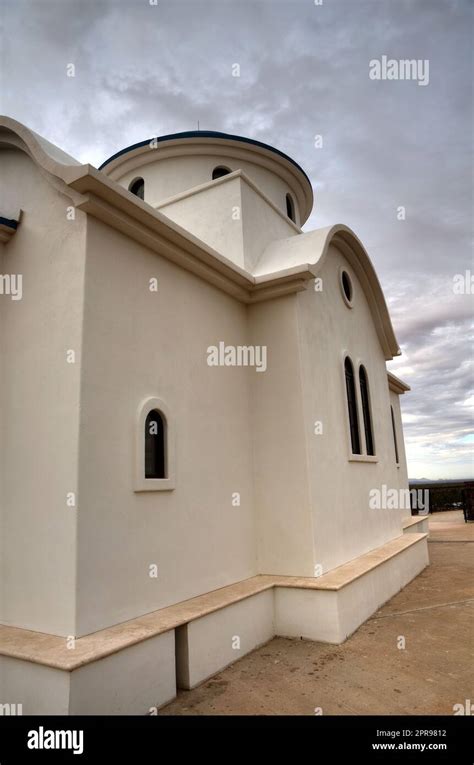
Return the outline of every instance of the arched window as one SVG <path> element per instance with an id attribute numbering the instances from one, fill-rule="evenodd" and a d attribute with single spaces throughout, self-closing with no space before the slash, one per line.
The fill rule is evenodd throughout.
<path id="1" fill-rule="evenodd" d="M 131 182 L 128 190 L 139 198 L 144 200 L 144 186 L 145 186 L 143 178 L 138 178 Z"/>
<path id="2" fill-rule="evenodd" d="M 229 168 L 222 166 L 218 166 L 216 167 L 215 167 L 212 173 L 212 180 L 214 180 L 222 177 L 232 172 Z"/>
<path id="3" fill-rule="evenodd" d="M 396 463 L 398 466 L 399 462 L 399 458 L 397 440 L 395 421 L 395 420 L 393 408 L 392 406 L 390 407 L 391 411 L 391 417 L 393 436 L 395 452 L 396 459 Z"/>
<path id="4" fill-rule="evenodd" d="M 292 221 L 296 223 L 295 210 L 295 208 L 293 200 L 290 194 L 288 192 L 286 195 L 286 207 L 287 215 Z"/>
<path id="5" fill-rule="evenodd" d="M 345 373 L 346 387 L 348 410 L 350 429 L 352 454 L 361 454 L 360 443 L 359 425 L 358 418 L 356 392 L 353 366 L 349 357 L 346 357 L 345 362 Z"/>
<path id="6" fill-rule="evenodd" d="M 166 478 L 165 471 L 165 450 L 166 428 L 166 421 L 159 411 L 153 410 L 148 413 L 145 422 L 145 441 L 144 445 L 145 453 L 145 479 L 162 479 Z"/>
<path id="7" fill-rule="evenodd" d="M 175 466 L 176 459 L 175 448 L 175 418 L 165 401 L 156 397 L 147 397 L 141 401 L 137 410 L 135 425 L 134 476 L 134 492 L 166 491 L 174 490 L 176 481 Z"/>
<path id="8" fill-rule="evenodd" d="M 370 405 L 369 387 L 367 374 L 365 369 L 362 365 L 359 370 L 359 379 L 364 425 L 366 447 L 367 455 L 372 456 L 375 454 L 373 432 Z"/>

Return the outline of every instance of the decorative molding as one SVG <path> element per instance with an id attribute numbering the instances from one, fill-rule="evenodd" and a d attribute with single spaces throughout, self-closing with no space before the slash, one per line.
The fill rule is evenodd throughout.
<path id="1" fill-rule="evenodd" d="M 387 371 L 388 384 L 390 390 L 400 395 L 411 390 L 410 386 L 403 381 L 392 373 Z"/>

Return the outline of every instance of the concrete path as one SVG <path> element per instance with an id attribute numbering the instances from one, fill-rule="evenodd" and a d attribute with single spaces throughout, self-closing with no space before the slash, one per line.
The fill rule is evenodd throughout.
<path id="1" fill-rule="evenodd" d="M 319 708 L 323 714 L 408 714 L 453 714 L 453 705 L 474 698 L 473 666 L 474 564 L 474 524 L 465 524 L 461 511 L 434 514 L 430 519 L 430 566 L 402 591 L 389 601 L 351 637 L 340 646 L 277 637 L 192 691 L 181 691 L 177 699 L 159 711 L 161 715 L 291 714 L 314 715 Z"/>

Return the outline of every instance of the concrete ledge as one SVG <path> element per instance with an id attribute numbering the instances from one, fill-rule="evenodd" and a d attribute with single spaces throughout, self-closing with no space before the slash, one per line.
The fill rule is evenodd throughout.
<path id="1" fill-rule="evenodd" d="M 177 678 L 178 688 L 191 689 L 235 661 L 273 638 L 275 634 L 273 617 L 274 611 L 273 590 L 268 590 L 257 594 L 193 621 L 176 630 Z"/>
<path id="2" fill-rule="evenodd" d="M 408 533 L 318 578 L 308 578 L 260 575 L 81 638 L 68 650 L 65 638 L 4 626 L 0 628 L 0 675 L 2 679 L 1 703 L 22 704 L 24 714 L 146 714 L 151 707 L 164 705 L 176 695 L 176 687 L 192 688 L 275 635 L 299 637 L 340 644 L 379 607 L 415 577 L 428 563 L 427 534 Z"/>
<path id="3" fill-rule="evenodd" d="M 164 705 L 176 696 L 175 649 L 174 631 L 169 631 L 70 672 L 31 662 L 0 655 L 1 696 L 0 703 L 21 704 L 23 715 L 104 715 L 140 715 L 147 714 L 151 708 Z"/>
<path id="4" fill-rule="evenodd" d="M 275 576 L 271 577 L 274 581 L 274 585 L 281 587 L 339 591 L 357 579 L 367 574 L 387 561 L 403 552 L 409 547 L 427 538 L 427 533 L 418 533 L 407 537 L 403 535 L 392 540 L 382 546 L 360 556 L 355 559 L 332 570 L 326 574 L 316 578 L 282 577 Z"/>
<path id="5" fill-rule="evenodd" d="M 343 587 L 336 589 L 317 590 L 301 589 L 294 590 L 287 587 L 277 587 L 275 591 L 275 631 L 277 635 L 289 637 L 301 637 L 318 641 L 340 644 L 382 605 L 405 586 L 428 565 L 428 552 L 426 535 L 416 535 L 420 544 L 410 544 L 401 549 L 401 556 L 393 555 L 384 559 L 379 567 L 368 568 L 364 575 L 355 577 Z M 409 533 L 408 538 L 415 536 Z"/>
<path id="6" fill-rule="evenodd" d="M 429 533 L 429 515 L 424 515 L 422 516 L 411 516 L 403 519 L 402 523 L 403 533 Z"/>
<path id="7" fill-rule="evenodd" d="M 415 533 L 401 536 L 317 578 L 259 575 L 171 606 L 77 639 L 74 649 L 68 649 L 66 638 L 4 625 L 0 627 L 0 655 L 12 657 L 66 671 L 70 671 L 113 654 L 125 648 L 181 626 L 259 593 L 274 587 L 337 591 L 399 554 L 412 545 L 424 540 L 427 535 Z"/>

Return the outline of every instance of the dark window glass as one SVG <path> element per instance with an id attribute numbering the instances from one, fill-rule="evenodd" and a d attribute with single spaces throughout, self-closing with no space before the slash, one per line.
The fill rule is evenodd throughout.
<path id="1" fill-rule="evenodd" d="M 222 166 L 215 167 L 212 173 L 212 179 L 214 180 L 222 177 L 226 175 L 231 173 L 231 170 L 227 168 Z"/>
<path id="2" fill-rule="evenodd" d="M 349 419 L 351 440 L 352 454 L 361 454 L 360 444 L 360 440 L 356 394 L 353 366 L 350 359 L 346 357 L 345 364 L 345 374 L 347 398 Z"/>
<path id="3" fill-rule="evenodd" d="M 165 478 L 165 421 L 162 415 L 158 411 L 154 410 L 148 413 L 145 424 L 145 479 L 158 479 Z"/>
<path id="4" fill-rule="evenodd" d="M 391 408 L 391 417 L 393 436 L 395 452 L 396 460 L 397 465 L 399 462 L 399 458 L 397 441 L 396 430 L 394 414 L 393 407 L 389 407 Z"/>
<path id="5" fill-rule="evenodd" d="M 374 449 L 374 442 L 370 408 L 369 389 L 367 376 L 365 368 L 361 366 L 359 371 L 359 375 L 361 398 L 366 444 L 367 454 L 372 456 L 375 454 Z"/>
<path id="6" fill-rule="evenodd" d="M 286 204 L 287 216 L 294 222 L 296 222 L 294 204 L 290 194 L 286 194 Z"/>
<path id="7" fill-rule="evenodd" d="M 345 296 L 350 303 L 352 300 L 352 284 L 349 276 L 346 271 L 342 271 L 342 284 Z"/>
<path id="8" fill-rule="evenodd" d="M 130 192 L 135 195 L 140 199 L 144 200 L 144 182 L 143 178 L 138 178 L 130 184 L 129 189 Z"/>

